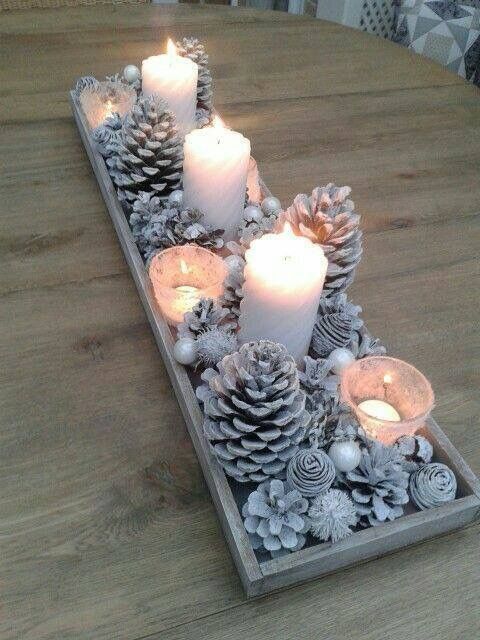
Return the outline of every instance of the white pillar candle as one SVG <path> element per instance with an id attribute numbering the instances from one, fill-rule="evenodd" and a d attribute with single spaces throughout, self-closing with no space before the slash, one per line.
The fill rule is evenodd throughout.
<path id="1" fill-rule="evenodd" d="M 175 46 L 170 39 L 167 46 L 167 54 L 152 56 L 142 61 L 142 93 L 147 96 L 158 94 L 167 102 L 169 108 L 176 116 L 179 132 L 183 136 L 194 128 L 197 98 L 198 66 L 190 59 L 177 55 Z"/>
<path id="2" fill-rule="evenodd" d="M 184 202 L 187 207 L 198 208 L 205 216 L 205 221 L 215 227 L 225 230 L 224 239 L 228 241 L 236 237 L 236 230 L 242 220 L 250 155 L 250 141 L 241 134 L 224 127 L 219 118 L 215 118 L 212 126 L 192 131 L 185 137 L 184 154 Z"/>
<path id="3" fill-rule="evenodd" d="M 245 280 L 243 287 L 243 298 L 241 305 L 239 338 L 242 343 L 260 339 L 268 339 L 283 344 L 295 359 L 298 366 L 303 367 L 303 359 L 308 351 L 328 264 L 320 245 L 314 244 L 306 237 L 295 236 L 287 222 L 283 232 L 279 234 L 268 234 L 252 242 L 246 253 Z"/>

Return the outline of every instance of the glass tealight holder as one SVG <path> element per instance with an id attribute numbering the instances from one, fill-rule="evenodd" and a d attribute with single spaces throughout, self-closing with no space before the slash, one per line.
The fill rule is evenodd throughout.
<path id="1" fill-rule="evenodd" d="M 383 356 L 373 356 L 355 361 L 343 371 L 341 381 L 341 397 L 350 407 L 368 436 L 389 445 L 402 435 L 412 435 L 424 424 L 434 405 L 434 395 L 431 385 L 422 373 L 409 364 L 397 359 Z"/>
<path id="2" fill-rule="evenodd" d="M 170 248 L 155 254 L 151 260 L 148 269 L 156 300 L 169 325 L 175 326 L 183 321 L 185 313 L 191 311 L 201 298 L 209 298 L 216 299 L 221 296 L 224 290 L 224 281 L 227 274 L 227 268 L 222 259 L 210 251 L 197 245 L 184 245 Z"/>

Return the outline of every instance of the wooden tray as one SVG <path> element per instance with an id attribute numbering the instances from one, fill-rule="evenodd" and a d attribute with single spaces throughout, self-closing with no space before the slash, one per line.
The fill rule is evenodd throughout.
<path id="1" fill-rule="evenodd" d="M 278 559 L 259 561 L 251 546 L 231 487 L 223 471 L 210 452 L 202 431 L 203 415 L 186 369 L 175 361 L 173 354 L 174 339 L 158 308 L 150 281 L 102 157 L 92 143 L 87 122 L 72 90 L 70 100 L 74 116 L 108 210 L 151 326 L 157 344 L 167 369 L 211 494 L 232 555 L 247 595 L 252 597 L 336 571 L 344 567 L 384 555 L 397 549 L 458 529 L 480 518 L 480 483 L 468 466 L 432 418 L 425 427 L 425 434 L 433 444 L 435 459 L 445 463 L 455 472 L 458 484 L 458 498 L 442 507 L 406 515 L 392 522 L 358 532 L 335 544 L 325 543 L 314 545 Z"/>

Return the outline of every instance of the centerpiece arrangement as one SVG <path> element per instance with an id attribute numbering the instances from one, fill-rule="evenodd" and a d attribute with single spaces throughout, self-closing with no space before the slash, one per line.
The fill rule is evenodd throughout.
<path id="1" fill-rule="evenodd" d="M 298 196 L 285 208 L 262 183 L 246 137 L 224 126 L 213 107 L 213 84 L 204 45 L 192 37 L 167 45 L 167 53 L 144 59 L 141 70 L 129 64 L 122 73 L 100 81 L 89 75 L 79 79 L 71 96 L 75 117 L 171 376 L 243 582 L 251 595 L 315 576 L 466 523 L 476 518 L 480 504 L 479 483 L 430 416 L 435 399 L 429 381 L 411 365 L 387 356 L 385 347 L 367 331 L 360 309 L 346 294 L 362 255 L 360 216 L 350 198 L 351 189 L 330 183 Z"/>

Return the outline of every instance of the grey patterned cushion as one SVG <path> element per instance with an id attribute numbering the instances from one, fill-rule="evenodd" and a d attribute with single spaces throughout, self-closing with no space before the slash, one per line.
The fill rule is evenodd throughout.
<path id="1" fill-rule="evenodd" d="M 480 9 L 454 0 L 402 0 L 398 12 L 398 18 L 396 34 L 394 40 L 417 52 L 433 59 L 480 87 Z M 480 2 L 480 0 L 470 0 L 470 2 Z"/>

